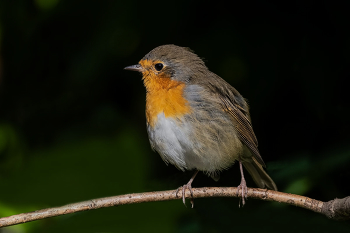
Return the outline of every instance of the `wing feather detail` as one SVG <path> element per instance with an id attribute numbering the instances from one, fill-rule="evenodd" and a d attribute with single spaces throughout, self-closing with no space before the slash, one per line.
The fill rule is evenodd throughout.
<path id="1" fill-rule="evenodd" d="M 233 102 L 223 96 L 219 96 L 220 99 L 222 103 L 224 111 L 228 113 L 232 116 L 236 123 L 235 126 L 237 130 L 239 137 L 244 144 L 250 149 L 256 159 L 261 165 L 265 167 L 265 164 L 261 156 L 257 147 L 258 147 L 258 142 L 253 130 L 252 125 L 249 119 L 249 118 L 245 115 L 249 113 L 243 108 L 240 105 L 232 103 Z"/>

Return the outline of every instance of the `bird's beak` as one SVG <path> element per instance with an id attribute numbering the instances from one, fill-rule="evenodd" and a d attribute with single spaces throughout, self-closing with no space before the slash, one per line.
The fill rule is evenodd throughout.
<path id="1" fill-rule="evenodd" d="M 135 65 L 133 65 L 125 67 L 124 69 L 126 70 L 135 71 L 142 72 L 143 71 L 143 67 L 139 64 Z"/>

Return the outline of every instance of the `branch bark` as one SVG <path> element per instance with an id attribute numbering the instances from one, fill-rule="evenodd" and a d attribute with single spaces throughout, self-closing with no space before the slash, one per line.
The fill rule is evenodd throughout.
<path id="1" fill-rule="evenodd" d="M 65 205 L 60 207 L 49 208 L 2 218 L 0 218 L 0 228 L 4 227 L 51 217 L 89 210 L 107 207 L 145 202 L 162 201 L 181 199 L 181 195 L 176 196 L 176 190 L 171 190 L 167 191 L 162 191 L 142 193 L 130 194 L 94 199 L 87 201 Z M 289 204 L 311 210 L 325 215 L 329 218 L 337 220 L 350 220 L 350 196 L 342 199 L 337 199 L 326 202 L 320 201 L 303 196 L 279 192 L 270 190 L 253 188 L 248 188 L 248 198 L 259 199 L 269 201 L 275 201 Z M 206 188 L 193 188 L 193 198 L 216 197 L 240 197 L 237 194 L 237 188 L 233 187 L 224 187 L 220 188 L 214 187 Z M 190 196 L 189 192 L 185 192 L 188 199 Z"/>

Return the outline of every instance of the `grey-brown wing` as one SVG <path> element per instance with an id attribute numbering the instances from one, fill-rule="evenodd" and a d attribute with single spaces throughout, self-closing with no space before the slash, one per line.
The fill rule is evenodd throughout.
<path id="1" fill-rule="evenodd" d="M 247 116 L 247 110 L 246 110 L 237 103 L 232 103 L 232 102 L 229 98 L 220 95 L 219 98 L 221 99 L 224 110 L 228 113 L 234 118 L 236 123 L 235 126 L 241 140 L 252 152 L 257 161 L 263 166 L 265 167 L 265 164 L 258 150 L 258 142 L 253 130 L 252 125 L 248 117 Z"/>
<path id="2" fill-rule="evenodd" d="M 253 130 L 249 114 L 248 106 L 246 102 L 239 92 L 224 80 L 212 72 L 205 73 L 206 78 L 191 80 L 199 85 L 207 87 L 208 92 L 211 93 L 212 97 L 219 97 L 222 108 L 232 117 L 237 131 L 240 139 L 250 150 L 258 163 L 265 167 L 265 164 L 258 150 L 258 142 Z"/>

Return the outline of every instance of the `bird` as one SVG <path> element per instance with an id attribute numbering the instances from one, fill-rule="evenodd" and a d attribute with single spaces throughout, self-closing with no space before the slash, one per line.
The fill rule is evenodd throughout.
<path id="1" fill-rule="evenodd" d="M 277 190 L 276 184 L 264 169 L 265 165 L 258 149 L 258 142 L 252 127 L 251 119 L 247 102 L 238 91 L 223 79 L 209 70 L 202 59 L 189 48 L 170 44 L 156 47 L 143 57 L 138 64 L 125 67 L 126 70 L 142 72 L 142 78 L 146 91 L 146 125 L 150 144 L 153 150 L 157 151 L 166 164 L 172 164 L 181 171 L 196 170 L 190 181 L 176 190 L 176 197 L 182 189 L 182 199 L 185 206 L 185 191 L 190 190 L 192 209 L 194 205 L 193 198 L 192 183 L 199 171 L 200 171 L 217 181 L 220 176 L 220 172 L 231 167 L 238 160 L 241 176 L 241 182 L 237 188 L 237 193 L 244 207 L 248 191 L 244 174 L 243 167 L 249 172 L 258 187 L 264 189 Z"/>

